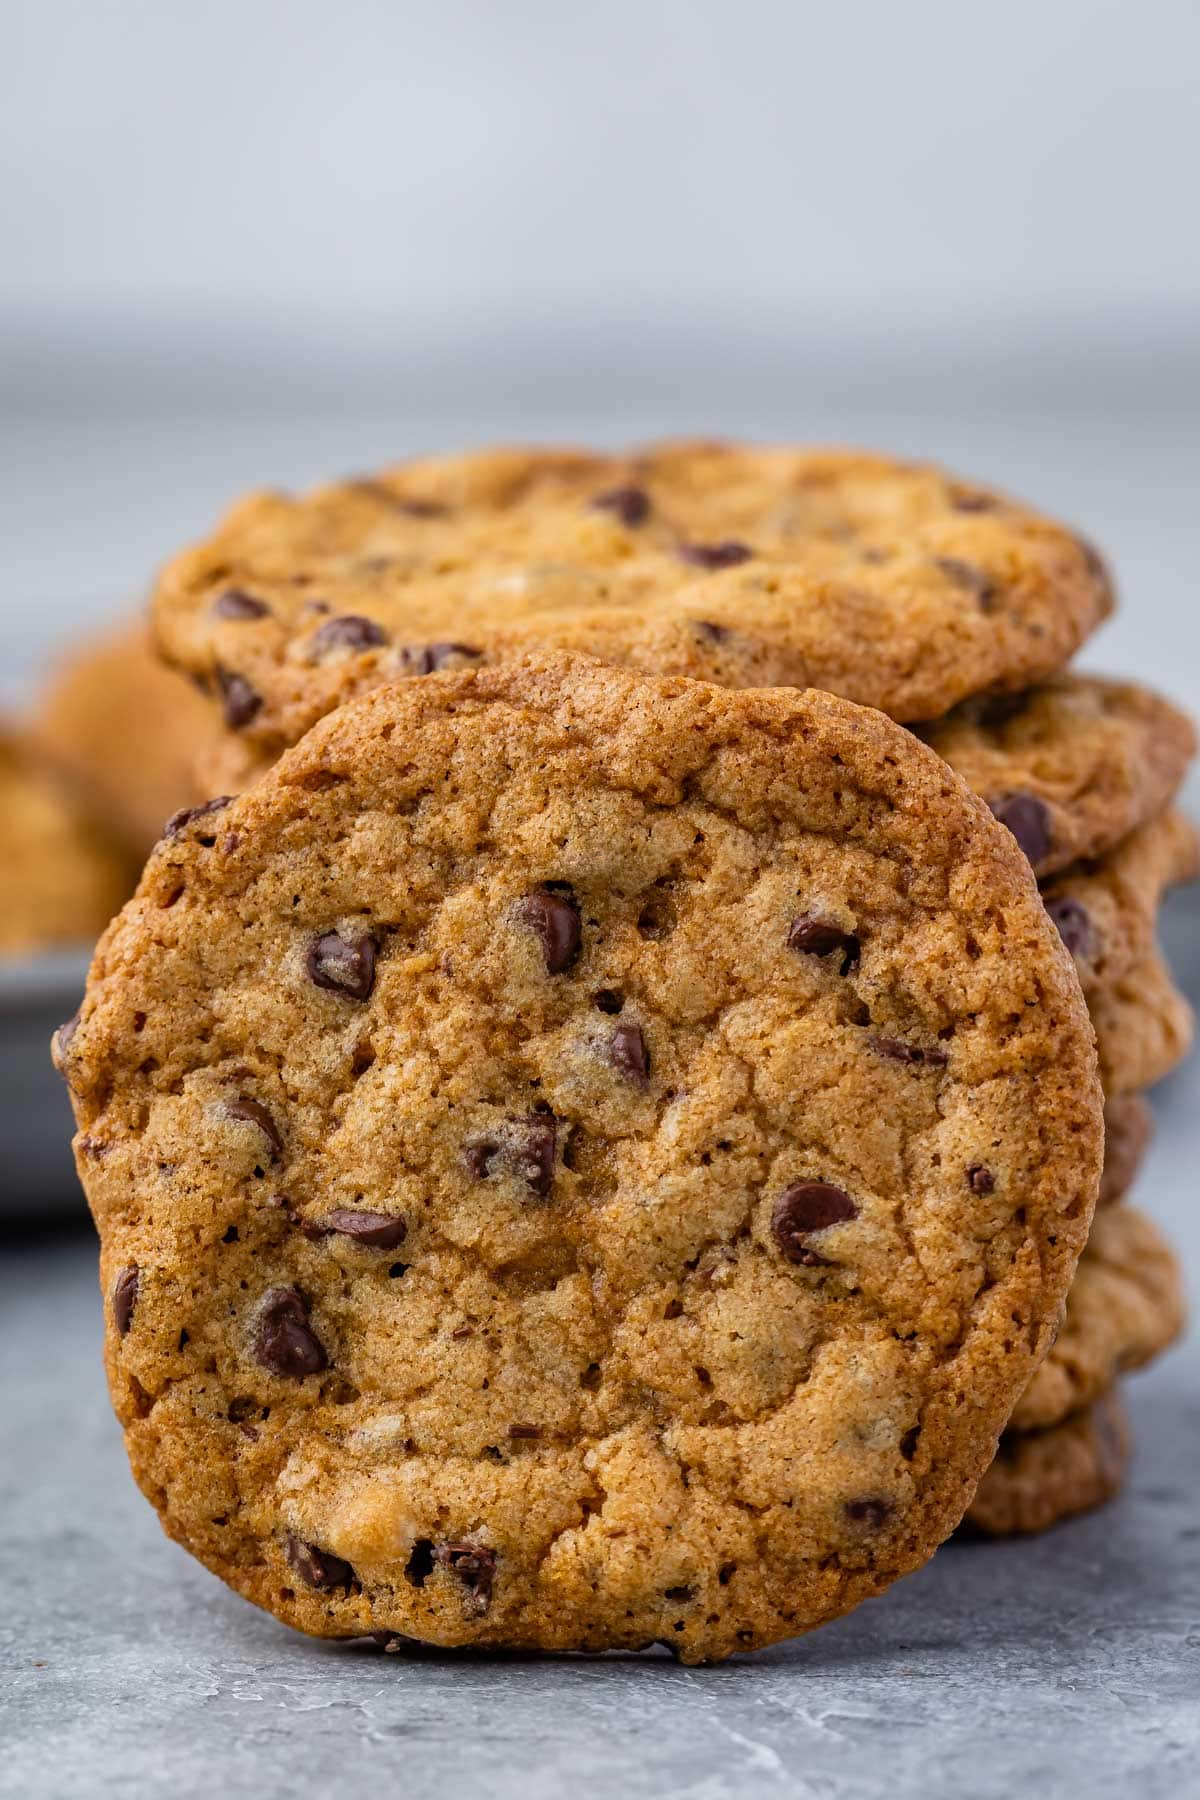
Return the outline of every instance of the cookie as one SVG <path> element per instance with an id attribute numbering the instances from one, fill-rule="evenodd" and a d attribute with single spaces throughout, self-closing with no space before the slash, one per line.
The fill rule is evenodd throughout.
<path id="1" fill-rule="evenodd" d="M 1166 811 L 1138 828 L 1107 854 L 1091 862 L 1070 867 L 1041 887 L 1045 904 L 1075 962 L 1085 996 L 1116 988 L 1129 971 L 1155 953 L 1158 909 L 1166 889 L 1195 879 L 1200 865 L 1200 847 L 1195 826 L 1179 812 Z"/>
<path id="2" fill-rule="evenodd" d="M 26 955 L 44 949 L 92 943 L 133 889 L 135 873 L 129 862 L 94 824 L 74 794 L 59 781 L 18 731 L 0 727 L 0 830 L 5 848 L 0 864 L 0 956 Z"/>
<path id="3" fill-rule="evenodd" d="M 768 1643 L 832 1618 L 923 1561 L 959 1519 L 1056 1325 L 1099 1182 L 1101 1110 L 1090 1032 L 1074 972 L 1013 841 L 935 756 L 882 716 L 821 693 L 731 691 L 553 656 L 385 688 L 330 715 L 243 798 L 179 824 L 97 953 L 81 1017 L 56 1038 L 78 1119 L 77 1160 L 101 1232 L 109 1375 L 135 1474 L 173 1535 L 240 1592 L 302 1630 L 334 1637 L 373 1631 L 449 1643 L 594 1650 L 664 1639 L 688 1662 Z"/>
<path id="4" fill-rule="evenodd" d="M 859 453 L 676 443 L 617 457 L 559 451 L 496 451 L 418 462 L 297 497 L 261 492 L 237 505 L 207 542 L 172 561 L 158 581 L 154 616 L 167 659 L 210 686 L 228 724 L 270 758 L 344 700 L 388 681 L 545 648 L 581 651 L 655 674 L 677 673 L 734 686 L 814 685 L 906 719 L 933 719 L 972 693 L 1020 689 L 1060 667 L 1113 606 L 1109 578 L 1091 546 L 1025 506 L 932 468 Z"/>
<path id="5" fill-rule="evenodd" d="M 1132 1446 L 1127 1414 L 1116 1392 L 1110 1390 L 1090 1406 L 1057 1425 L 1035 1432 L 1010 1431 L 1003 1435 L 996 1458 L 984 1476 L 966 1517 L 969 1525 L 989 1536 L 1039 1533 L 1064 1520 L 1105 1504 L 1120 1491 L 1129 1464 Z"/>
<path id="6" fill-rule="evenodd" d="M 1105 1147 L 1098 1206 L 1115 1204 L 1129 1192 L 1153 1134 L 1154 1122 L 1152 1110 L 1143 1096 L 1136 1092 L 1110 1096 L 1105 1102 L 1104 1113 Z"/>
<path id="7" fill-rule="evenodd" d="M 1142 686 L 1088 675 L 1061 674 L 1013 700 L 973 700 L 921 732 L 924 737 L 990 805 L 1015 834 L 1039 875 L 1045 876 L 1105 852 L 1164 809 L 1178 787 L 1197 746 L 1191 719 L 1163 698 Z"/>
<path id="8" fill-rule="evenodd" d="M 1161 952 L 1157 948 L 1126 972 L 1119 980 L 1088 995 L 1088 1005 L 1095 1031 L 1102 1078 L 1106 1096 L 1123 1095 L 1150 1087 L 1174 1070 L 1186 1057 L 1192 1045 L 1194 1023 L 1190 1004 L 1175 985 Z"/>
<path id="9" fill-rule="evenodd" d="M 175 811 L 205 799 L 195 772 L 199 753 L 218 735 L 209 705 L 193 685 L 160 663 L 140 620 L 91 640 L 61 663 L 42 694 L 33 726 L 44 753 L 64 769 L 85 796 L 92 811 L 140 864 L 161 834 L 164 823 Z"/>
<path id="10" fill-rule="evenodd" d="M 1183 1328 L 1186 1310 L 1179 1262 L 1152 1220 L 1131 1206 L 1118 1206 L 1098 1213 L 1068 1297 L 1064 1322 L 1052 1350 L 1015 1408 L 1010 1423 L 1012 1429 L 1027 1430 L 1054 1425 L 1095 1400 L 1121 1375 L 1143 1366 L 1167 1349 Z"/>

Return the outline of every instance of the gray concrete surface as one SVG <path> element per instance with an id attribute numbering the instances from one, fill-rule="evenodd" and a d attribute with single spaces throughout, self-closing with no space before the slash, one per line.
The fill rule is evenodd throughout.
<path id="1" fill-rule="evenodd" d="M 845 1620 L 803 1641 L 714 1669 L 682 1670 L 661 1653 L 635 1658 L 504 1658 L 307 1643 L 234 1597 L 166 1540 L 132 1484 L 102 1386 L 93 1242 L 69 1236 L 10 1242 L 0 1252 L 0 1791 L 29 1800 L 221 1795 L 228 1800 L 402 1794 L 409 1800 L 546 1800 L 575 1791 L 591 1800 L 651 1796 L 682 1800 L 960 1800 L 1188 1797 L 1200 1788 L 1200 1351 L 1194 1339 L 1128 1386 L 1139 1450 L 1131 1487 L 1113 1507 L 1032 1541 L 997 1544 L 951 1541 L 925 1569 Z M 1193 1063 L 1160 1089 L 1160 1132 L 1141 1185 L 1141 1199 L 1171 1231 L 1193 1271 L 1200 1269 L 1195 1170 L 1200 1069 Z M 1181 902 L 1170 912 L 1170 950 L 1194 999 L 1200 990 L 1200 904 Z"/>

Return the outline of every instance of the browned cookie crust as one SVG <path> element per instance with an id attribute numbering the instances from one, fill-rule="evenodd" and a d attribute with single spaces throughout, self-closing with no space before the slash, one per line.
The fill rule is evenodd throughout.
<path id="1" fill-rule="evenodd" d="M 1155 952 L 1158 909 L 1167 889 L 1195 879 L 1200 861 L 1200 847 L 1195 826 L 1179 812 L 1165 811 L 1136 830 L 1106 855 L 1091 862 L 1072 866 L 1042 887 L 1045 904 L 1075 960 L 1085 996 L 1116 988 L 1126 975 Z"/>
<path id="2" fill-rule="evenodd" d="M 1011 500 L 931 468 L 860 453 L 687 444 L 657 446 L 618 457 L 560 451 L 494 451 L 413 463 L 301 497 L 255 494 L 234 509 L 205 544 L 177 558 L 162 572 L 155 603 L 158 634 L 167 659 L 210 685 L 229 725 L 271 758 L 332 708 L 380 683 L 547 647 L 587 652 L 656 674 L 679 673 L 732 686 L 815 685 L 907 719 L 933 718 L 975 692 L 1017 690 L 1059 668 L 1112 607 L 1111 584 L 1095 552 L 1071 532 Z"/>
<path id="3" fill-rule="evenodd" d="M 1067 674 L 1055 676 L 1015 701 L 972 700 L 921 732 L 1012 829 L 1041 877 L 1105 852 L 1165 808 L 1177 788 L 1196 749 L 1195 728 L 1185 714 L 1148 688 L 1095 676 Z"/>
<path id="4" fill-rule="evenodd" d="M 137 620 L 89 641 L 59 665 L 40 701 L 33 728 L 46 755 L 69 775 L 97 817 L 140 864 L 160 835 L 170 814 L 208 796 L 197 784 L 197 756 L 219 736 L 209 705 L 190 682 L 164 667 L 152 647 L 145 624 Z"/>
<path id="5" fill-rule="evenodd" d="M 1148 1088 L 1174 1070 L 1187 1056 L 1193 1040 L 1194 1022 L 1190 1005 L 1174 983 L 1165 961 L 1157 947 L 1116 981 L 1088 995 L 1088 1005 L 1095 1030 L 1102 1077 L 1106 1096 L 1122 1095 Z"/>
<path id="6" fill-rule="evenodd" d="M 1128 1093 L 1107 1098 L 1104 1109 L 1105 1150 L 1098 1205 L 1105 1206 L 1118 1202 L 1129 1192 L 1153 1134 L 1154 1119 L 1151 1107 L 1142 1094 Z"/>
<path id="7" fill-rule="evenodd" d="M 78 1116 L 78 1163 L 102 1234 L 110 1380 L 136 1475 L 170 1532 L 239 1591 L 303 1630 L 335 1636 L 382 1630 L 438 1642 L 595 1649 L 664 1640 L 690 1661 L 764 1644 L 832 1618 L 924 1560 L 961 1515 L 1056 1324 L 1097 1191 L 1102 1117 L 1089 1028 L 1073 970 L 1012 840 L 937 758 L 884 718 L 820 693 L 735 692 L 553 657 L 384 689 L 330 716 L 241 800 L 187 823 L 152 856 L 138 894 L 99 949 L 80 1021 L 56 1041 Z"/>
<path id="8" fill-rule="evenodd" d="M 1102 1395 L 1094 1404 L 1055 1426 L 1036 1432 L 1009 1431 L 1002 1436 L 996 1459 L 985 1474 L 966 1518 L 973 1527 L 993 1536 L 1035 1533 L 1110 1501 L 1122 1487 L 1132 1448 L 1127 1414 L 1115 1390 Z"/>
<path id="9" fill-rule="evenodd" d="M 1056 1424 L 1099 1397 L 1118 1376 L 1144 1366 L 1169 1347 L 1182 1330 L 1186 1315 L 1181 1270 L 1174 1254 L 1151 1218 L 1128 1205 L 1098 1213 L 1068 1297 L 1063 1326 L 1048 1356 L 1014 1410 L 1011 1421 L 1012 1429 L 1034 1429 Z"/>
<path id="10" fill-rule="evenodd" d="M 0 867 L 0 956 L 24 955 L 46 948 L 91 944 L 131 891 L 135 871 L 120 851 L 94 824 L 79 801 L 19 732 L 0 727 L 0 838 L 4 844 Z"/>

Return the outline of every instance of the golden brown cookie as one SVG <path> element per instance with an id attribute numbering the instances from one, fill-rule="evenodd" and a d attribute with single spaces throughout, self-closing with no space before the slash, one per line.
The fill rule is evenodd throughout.
<path id="1" fill-rule="evenodd" d="M 1088 994 L 1088 1005 L 1095 1030 L 1102 1077 L 1106 1096 L 1123 1095 L 1150 1087 L 1174 1070 L 1187 1056 L 1193 1040 L 1194 1021 L 1190 1005 L 1175 984 L 1161 952 L 1156 948 L 1116 981 Z"/>
<path id="2" fill-rule="evenodd" d="M 27 741 L 14 730 L 0 728 L 0 828 L 5 851 L 0 861 L 0 956 L 22 955 L 49 948 L 91 944 L 131 891 L 135 874 L 127 858 L 98 830 L 69 789 L 56 778 Z"/>
<path id="3" fill-rule="evenodd" d="M 68 773 L 96 815 L 140 864 L 160 835 L 169 815 L 208 796 L 198 785 L 196 763 L 217 736 L 210 706 L 193 685 L 160 663 L 140 620 L 90 640 L 61 663 L 42 695 L 33 727 L 44 752 Z"/>
<path id="4" fill-rule="evenodd" d="M 1200 844 L 1195 826 L 1179 812 L 1167 810 L 1138 828 L 1107 854 L 1089 863 L 1073 865 L 1041 886 L 1045 904 L 1075 960 L 1085 996 L 1116 988 L 1131 969 L 1155 953 L 1158 910 L 1167 889 L 1195 879 L 1200 865 Z"/>
<path id="5" fill-rule="evenodd" d="M 1064 1322 L 1052 1350 L 1015 1408 L 1010 1422 L 1013 1429 L 1026 1430 L 1055 1425 L 1096 1399 L 1120 1375 L 1144 1366 L 1170 1346 L 1182 1329 L 1187 1314 L 1179 1263 L 1154 1222 L 1134 1207 L 1118 1206 L 1098 1213 L 1068 1297 Z"/>
<path id="6" fill-rule="evenodd" d="M 1153 1133 L 1155 1117 L 1145 1097 L 1137 1092 L 1107 1097 L 1104 1109 L 1105 1151 L 1098 1206 L 1115 1204 L 1129 1192 Z"/>
<path id="7" fill-rule="evenodd" d="M 329 1636 L 395 1632 L 435 1642 L 596 1649 L 666 1640 L 689 1662 L 774 1641 L 834 1617 L 925 1559 L 961 1516 L 1057 1321 L 1098 1188 L 1102 1110 L 1089 1028 L 1074 972 L 1013 841 L 939 759 L 886 719 L 822 693 L 732 691 L 549 656 L 380 690 L 326 718 L 242 799 L 186 821 L 151 857 L 138 893 L 99 948 L 81 1015 L 56 1040 L 79 1120 L 78 1162 L 101 1233 L 110 1379 L 135 1473 L 171 1533 L 240 1592 L 301 1629 Z"/>
<path id="8" fill-rule="evenodd" d="M 1196 734 L 1191 720 L 1161 696 L 1139 685 L 1088 675 L 1060 674 L 1015 699 L 969 701 L 946 718 L 922 729 L 922 735 L 991 806 L 1012 831 L 1042 877 L 1108 850 L 1167 806 L 1196 750 Z"/>
<path id="9" fill-rule="evenodd" d="M 985 1475 L 967 1513 L 967 1523 L 990 1536 L 1039 1533 L 1066 1519 L 1102 1505 L 1118 1494 L 1128 1467 L 1132 1448 L 1127 1413 L 1114 1389 L 1058 1425 L 1034 1432 L 1010 1431 L 1002 1436 L 996 1458 Z"/>
<path id="10" fill-rule="evenodd" d="M 270 758 L 340 702 L 384 682 L 546 647 L 582 651 L 653 673 L 679 673 L 732 686 L 815 685 L 907 719 L 935 718 L 972 693 L 1020 689 L 1060 667 L 1112 607 L 1110 582 L 1095 552 L 1072 533 L 1020 504 L 933 468 L 860 453 L 687 443 L 652 447 L 620 457 L 558 451 L 495 451 L 417 462 L 297 498 L 262 492 L 238 504 L 205 544 L 180 556 L 163 571 L 154 603 L 158 634 L 168 660 L 210 685 L 229 725 Z"/>

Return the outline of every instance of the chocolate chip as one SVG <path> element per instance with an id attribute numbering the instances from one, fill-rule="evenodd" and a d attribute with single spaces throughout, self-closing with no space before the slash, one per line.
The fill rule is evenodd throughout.
<path id="1" fill-rule="evenodd" d="M 1018 791 L 988 799 L 987 803 L 996 818 L 1007 827 L 1030 862 L 1035 866 L 1044 860 L 1051 848 L 1050 814 L 1046 804 L 1039 798 L 1026 792 Z"/>
<path id="2" fill-rule="evenodd" d="M 247 620 L 258 619 L 268 615 L 271 610 L 266 602 L 241 590 L 232 588 L 224 591 L 213 601 L 211 610 L 215 616 L 229 620 Z"/>
<path id="3" fill-rule="evenodd" d="M 285 1555 L 289 1564 L 307 1585 L 319 1591 L 349 1588 L 356 1579 L 351 1564 L 336 1556 L 289 1534 L 285 1541 Z"/>
<path id="4" fill-rule="evenodd" d="M 948 1052 L 937 1047 L 925 1048 L 909 1044 L 894 1038 L 871 1035 L 867 1040 L 876 1053 L 886 1058 L 907 1064 L 935 1067 L 945 1066 L 948 1061 Z"/>
<path id="5" fill-rule="evenodd" d="M 640 487 L 631 484 L 616 487 L 596 496 L 591 503 L 594 508 L 614 512 L 626 527 L 635 528 L 643 524 L 649 515 L 651 508 L 650 498 L 646 491 Z"/>
<path id="6" fill-rule="evenodd" d="M 401 1216 L 362 1210 L 340 1209 L 325 1215 L 320 1222 L 326 1232 L 346 1236 L 365 1247 L 387 1249 L 395 1248 L 403 1241 L 407 1233 L 406 1220 Z"/>
<path id="7" fill-rule="evenodd" d="M 1070 895 L 1062 894 L 1045 900 L 1046 912 L 1057 928 L 1065 946 L 1073 956 L 1086 960 L 1094 957 L 1098 947 L 1096 934 L 1090 914 L 1082 903 Z"/>
<path id="8" fill-rule="evenodd" d="M 678 546 L 677 553 L 680 559 L 686 563 L 708 570 L 719 570 L 738 565 L 752 558 L 755 552 L 748 546 L 736 540 L 724 540 L 710 544 L 682 544 Z"/>
<path id="9" fill-rule="evenodd" d="M 843 1190 L 823 1182 L 799 1182 L 786 1188 L 774 1206 L 771 1222 L 772 1233 L 781 1252 L 791 1262 L 808 1266 L 822 1265 L 826 1261 L 807 1244 L 808 1236 L 857 1217 L 860 1208 Z"/>
<path id="10" fill-rule="evenodd" d="M 368 933 L 356 939 L 347 939 L 335 930 L 320 936 L 311 942 L 306 955 L 306 967 L 309 978 L 317 987 L 342 994 L 357 1001 L 365 1001 L 370 997 L 375 983 L 376 949 L 375 939 Z"/>
<path id="11" fill-rule="evenodd" d="M 920 1434 L 920 1425 L 909 1428 L 902 1437 L 899 1444 L 900 1455 L 907 1461 L 911 1461 L 915 1454 Z"/>
<path id="12" fill-rule="evenodd" d="M 792 920 L 787 939 L 788 947 L 794 951 L 822 957 L 839 949 L 843 954 L 840 974 L 847 975 L 860 961 L 860 941 L 857 935 L 846 931 L 835 923 L 813 915 L 805 915 Z"/>
<path id="13" fill-rule="evenodd" d="M 515 1440 L 535 1440 L 540 1438 L 542 1434 L 541 1427 L 535 1424 L 527 1424 L 517 1423 L 509 1426 L 508 1433 L 509 1438 Z"/>
<path id="14" fill-rule="evenodd" d="M 574 898 L 543 888 L 532 892 L 519 901 L 514 909 L 516 917 L 536 935 L 540 943 L 547 973 L 557 974 L 566 970 L 574 960 L 580 948 L 581 936 L 580 912 Z"/>
<path id="15" fill-rule="evenodd" d="M 164 826 L 162 836 L 164 840 L 175 838 L 195 821 L 221 811 L 231 803 L 233 796 L 219 796 L 196 806 L 181 809 L 172 814 Z"/>
<path id="16" fill-rule="evenodd" d="M 487 1179 L 501 1172 L 507 1172 L 523 1182 L 542 1199 L 549 1195 L 553 1182 L 558 1131 L 558 1122 L 551 1113 L 534 1112 L 523 1117 L 510 1119 L 501 1134 L 480 1136 L 469 1141 L 464 1149 L 464 1162 L 474 1179 Z"/>
<path id="17" fill-rule="evenodd" d="M 720 643 L 726 641 L 732 634 L 730 628 L 721 624 L 707 620 L 696 620 L 695 627 L 698 635 L 709 643 Z"/>
<path id="18" fill-rule="evenodd" d="M 966 1171 L 968 1184 L 973 1192 L 982 1197 L 986 1197 L 994 1191 L 996 1183 L 994 1173 L 984 1164 L 971 1164 Z"/>
<path id="19" fill-rule="evenodd" d="M 950 580 L 970 593 L 984 612 L 990 611 L 997 595 L 997 586 L 992 577 L 978 565 L 957 557 L 939 557 L 934 559 L 936 565 Z"/>
<path id="20" fill-rule="evenodd" d="M 637 1086 L 644 1088 L 648 1085 L 650 1068 L 649 1058 L 641 1028 L 632 1022 L 623 1022 L 614 1029 L 608 1048 L 609 1060 L 618 1071 Z"/>
<path id="21" fill-rule="evenodd" d="M 295 1288 L 279 1287 L 267 1291 L 261 1303 L 255 1335 L 255 1353 L 260 1363 L 271 1372 L 282 1377 L 301 1378 L 320 1372 L 328 1366 L 326 1351 L 309 1326 L 309 1308 L 302 1295 Z"/>
<path id="22" fill-rule="evenodd" d="M 387 634 L 378 623 L 364 616 L 349 614 L 329 619 L 316 633 L 311 642 L 311 651 L 318 657 L 337 650 L 364 651 L 387 643 Z"/>
<path id="23" fill-rule="evenodd" d="M 120 1271 L 113 1286 L 111 1304 L 113 1320 L 120 1336 L 124 1337 L 130 1329 L 135 1306 L 139 1295 L 140 1272 L 137 1264 L 130 1264 Z"/>
<path id="24" fill-rule="evenodd" d="M 259 712 L 263 704 L 262 697 L 242 675 L 217 667 L 216 672 L 216 681 L 222 700 L 223 714 L 226 722 L 232 730 L 238 730 L 249 724 Z"/>
<path id="25" fill-rule="evenodd" d="M 602 988 L 592 994 L 592 1004 L 601 1011 L 610 1016 L 620 1014 L 624 1004 L 624 996 L 617 990 Z"/>
<path id="26" fill-rule="evenodd" d="M 478 660 L 484 655 L 482 650 L 464 643 L 447 641 L 406 647 L 401 651 L 401 662 L 406 672 L 415 675 L 425 675 L 437 672 L 449 664 L 459 659 Z"/>
<path id="27" fill-rule="evenodd" d="M 437 1546 L 432 1553 L 436 1565 L 452 1572 L 464 1585 L 473 1611 L 481 1615 L 487 1612 L 490 1605 L 496 1564 L 496 1555 L 493 1549 L 468 1543 L 445 1543 Z"/>
<path id="28" fill-rule="evenodd" d="M 847 1501 L 844 1506 L 845 1516 L 853 1522 L 864 1524 L 874 1529 L 880 1529 L 892 1511 L 892 1503 L 884 1498 L 871 1496 Z"/>
<path id="29" fill-rule="evenodd" d="M 434 1569 L 434 1545 L 431 1539 L 418 1539 L 414 1545 L 404 1571 L 405 1578 L 411 1586 L 421 1589 Z"/>
<path id="30" fill-rule="evenodd" d="M 283 1148 L 282 1138 L 272 1116 L 262 1104 L 250 1097 L 242 1096 L 223 1103 L 222 1112 L 230 1120 L 250 1122 L 258 1128 L 266 1139 L 271 1151 L 270 1159 L 273 1163 L 281 1156 Z"/>

